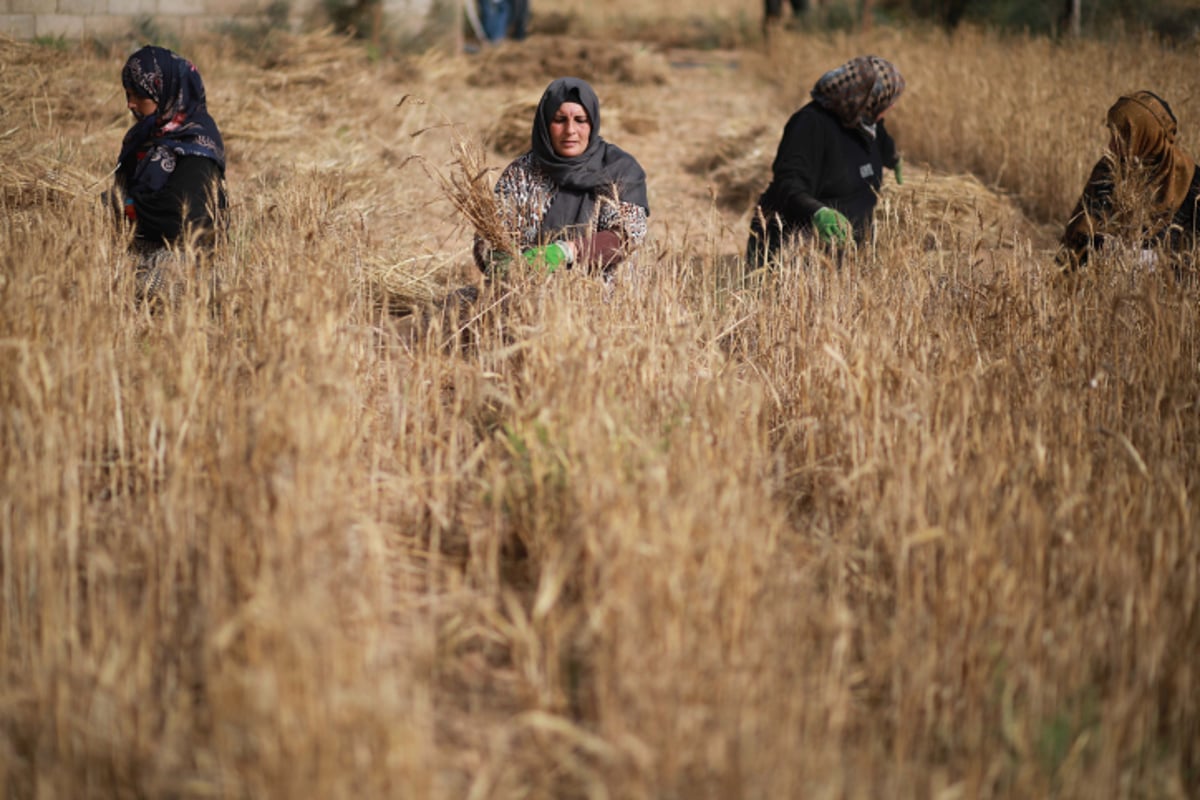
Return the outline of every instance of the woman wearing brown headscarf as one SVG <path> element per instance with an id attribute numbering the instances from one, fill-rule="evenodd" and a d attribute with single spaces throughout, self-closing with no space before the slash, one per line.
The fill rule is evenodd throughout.
<path id="1" fill-rule="evenodd" d="M 1165 250 L 1178 251 L 1191 247 L 1197 238 L 1200 183 L 1194 160 L 1176 143 L 1178 123 L 1168 104 L 1152 92 L 1140 91 L 1120 98 L 1107 112 L 1106 123 L 1111 135 L 1106 152 L 1096 164 L 1065 229 L 1059 258 L 1069 269 L 1086 264 L 1091 252 L 1100 249 L 1109 237 L 1125 240 L 1145 251 Z"/>

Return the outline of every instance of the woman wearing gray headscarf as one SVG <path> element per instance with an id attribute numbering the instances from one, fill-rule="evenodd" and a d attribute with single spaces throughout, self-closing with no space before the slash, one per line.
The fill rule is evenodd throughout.
<path id="1" fill-rule="evenodd" d="M 746 257 L 750 268 L 763 267 L 776 258 L 784 243 L 800 237 L 815 237 L 823 243 L 836 246 L 849 240 L 864 241 L 870 232 L 884 167 L 892 168 L 901 181 L 900 160 L 893 141 L 884 125 L 883 116 L 901 96 L 906 84 L 896 67 L 882 58 L 870 55 L 857 57 L 820 77 L 811 92 L 812 100 L 793 115 L 787 123 L 774 161 L 772 182 L 761 197 L 752 222 Z"/>
<path id="2" fill-rule="evenodd" d="M 531 150 L 516 159 L 502 172 L 494 190 L 501 223 L 526 263 L 546 272 L 564 268 L 580 268 L 607 273 L 636 250 L 645 238 L 649 213 L 645 173 L 634 157 L 600 137 L 600 110 L 597 95 L 585 81 L 570 77 L 554 80 L 544 92 L 532 123 Z M 476 264 L 486 273 L 492 273 L 508 256 L 477 234 L 474 249 Z"/>

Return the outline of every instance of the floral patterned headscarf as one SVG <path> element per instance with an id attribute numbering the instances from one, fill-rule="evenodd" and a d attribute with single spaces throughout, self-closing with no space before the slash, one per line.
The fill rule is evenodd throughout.
<path id="1" fill-rule="evenodd" d="M 125 135 L 117 167 L 117 174 L 127 194 L 135 188 L 153 192 L 163 188 L 174 169 L 177 156 L 199 155 L 215 161 L 224 172 L 225 154 L 222 137 L 215 122 L 207 111 L 204 86 L 199 73 L 190 62 L 165 48 L 146 45 L 131 56 L 122 70 L 122 82 L 126 90 L 157 102 L 157 111 L 137 121 Z"/>
<path id="2" fill-rule="evenodd" d="M 904 90 L 906 84 L 896 67 L 886 60 L 874 55 L 857 57 L 826 73 L 817 81 L 811 93 L 813 100 L 833 113 L 845 127 L 860 129 L 873 137 L 878 116 L 896 102 Z"/>

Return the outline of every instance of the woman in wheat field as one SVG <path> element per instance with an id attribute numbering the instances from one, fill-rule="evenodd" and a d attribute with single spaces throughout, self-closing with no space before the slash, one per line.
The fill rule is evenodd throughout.
<path id="1" fill-rule="evenodd" d="M 220 131 L 207 110 L 205 90 L 199 73 L 191 62 L 164 48 L 147 45 L 132 54 L 121 71 L 127 106 L 136 120 L 124 137 L 115 175 L 115 199 L 119 202 L 121 215 L 134 229 L 134 252 L 139 258 L 139 294 L 153 293 L 163 282 L 162 264 L 172 247 L 188 244 L 210 249 L 226 203 L 224 187 L 225 153 Z"/>
<path id="2" fill-rule="evenodd" d="M 601 137 L 600 100 L 584 80 L 568 77 L 557 79 L 547 87 L 537 107 L 532 126 L 531 149 L 506 166 L 494 189 L 502 237 L 476 234 L 474 252 L 476 263 L 487 274 L 511 269 L 511 252 L 520 252 L 523 263 L 545 272 L 566 268 L 582 269 L 607 275 L 633 255 L 646 236 L 649 211 L 645 172 L 634 157 Z"/>
<path id="3" fill-rule="evenodd" d="M 1105 154 L 1096 164 L 1065 228 L 1058 260 L 1069 269 L 1086 264 L 1091 253 L 1103 247 L 1109 240 L 1125 242 L 1139 249 L 1141 263 L 1153 266 L 1160 252 L 1178 253 L 1194 246 L 1200 222 L 1200 178 L 1193 158 L 1176 143 L 1178 121 L 1167 102 L 1148 90 L 1120 97 L 1109 109 L 1105 119 L 1111 137 Z"/>
<path id="4" fill-rule="evenodd" d="M 894 170 L 898 183 L 901 179 L 901 161 L 882 119 L 904 91 L 905 81 L 895 66 L 881 57 L 869 55 L 856 58 L 822 75 L 811 91 L 811 101 L 793 114 L 786 125 L 774 160 L 772 182 L 761 196 L 752 221 L 746 256 L 750 269 L 766 266 L 788 242 L 814 237 L 826 244 L 837 246 L 852 240 L 862 242 L 869 234 L 885 166 Z"/>

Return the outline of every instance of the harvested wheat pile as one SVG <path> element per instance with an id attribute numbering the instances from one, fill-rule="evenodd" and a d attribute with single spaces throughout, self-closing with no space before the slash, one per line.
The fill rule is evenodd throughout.
<path id="1" fill-rule="evenodd" d="M 450 276 L 452 270 L 448 269 L 443 259 L 430 255 L 423 255 L 395 262 L 373 261 L 364 265 L 360 274 L 362 285 L 392 312 L 400 314 L 409 313 L 415 308 L 432 302 L 446 294 L 451 283 Z"/>
<path id="2" fill-rule="evenodd" d="M 487 165 L 485 153 L 475 142 L 456 131 L 452 142 L 453 162 L 445 169 L 424 159 L 415 160 L 427 173 L 453 208 L 462 227 L 482 237 L 496 251 L 507 251 L 513 246 L 508 233 L 501 223 L 491 183 L 492 169 Z M 456 256 L 427 254 L 395 261 L 376 258 L 361 267 L 360 280 L 390 310 L 397 313 L 406 313 L 444 297 L 462 278 L 462 260 Z"/>
<path id="3" fill-rule="evenodd" d="M 509 157 L 516 157 L 530 148 L 531 142 L 532 121 L 537 107 L 537 100 L 513 102 L 503 108 L 497 120 L 485 133 L 484 142 L 496 152 Z"/>
<path id="4" fill-rule="evenodd" d="M 909 232 L 919 235 L 924 249 L 941 249 L 953 242 L 985 241 L 990 245 L 1003 248 L 1014 247 L 1019 240 L 1044 239 L 1044 234 L 1023 212 L 1012 197 L 987 187 L 972 174 L 941 174 L 923 167 L 905 164 L 905 184 L 899 186 L 889 178 L 883 188 L 877 219 L 895 225 L 898 234 Z"/>
<path id="5" fill-rule="evenodd" d="M 1013 247 L 1017 238 L 1035 238 L 1040 246 L 1050 246 L 1048 231 L 1029 220 L 1012 197 L 987 187 L 971 174 L 946 175 L 921 166 L 905 164 L 905 184 L 895 184 L 891 171 L 887 171 L 876 218 L 883 228 L 893 228 L 899 234 L 918 232 L 926 249 L 937 248 L 954 241 L 981 239 L 1002 247 Z M 714 188 L 718 206 L 740 212 L 750 209 L 771 180 L 771 164 L 777 145 L 777 134 L 766 126 L 758 125 L 746 129 L 727 132 L 714 138 L 712 145 L 684 165 L 689 172 L 706 178 Z"/>
<path id="6" fill-rule="evenodd" d="M 543 84 L 556 77 L 575 76 L 595 84 L 662 85 L 668 82 L 669 64 L 661 55 L 634 44 L 587 41 L 564 37 L 547 37 L 534 40 L 504 43 L 481 54 L 473 71 L 467 79 L 469 84 L 477 87 L 523 85 L 533 83 Z"/>
<path id="7" fill-rule="evenodd" d="M 59 161 L 48 167 L 45 162 L 11 161 L 5 160 L 0 166 L 0 196 L 8 208 L 29 208 L 46 204 L 64 203 L 72 198 L 99 195 L 99 186 L 103 179 L 67 162 Z"/>
<path id="8" fill-rule="evenodd" d="M 715 187 L 717 204 L 724 208 L 740 212 L 750 207 L 770 181 L 770 167 L 777 143 L 772 132 L 765 125 L 756 125 L 748 129 L 729 132 L 716 136 L 710 148 L 684 165 L 688 172 L 704 177 Z"/>
<path id="9" fill-rule="evenodd" d="M 31 208 L 49 204 L 62 204 L 74 198 L 98 196 L 111 182 L 111 174 L 87 164 L 76 142 L 63 140 L 37 117 L 18 113 L 19 104 L 11 101 L 4 90 L 0 88 L 0 198 L 7 208 Z M 38 68 L 31 68 L 32 72 L 27 77 L 31 80 L 42 80 Z"/>
<path id="10" fill-rule="evenodd" d="M 0 62 L 10 68 L 32 67 L 49 69 L 54 67 L 62 61 L 61 54 L 52 48 L 39 46 L 35 44 L 6 37 L 0 37 Z"/>
<path id="11" fill-rule="evenodd" d="M 304 33 L 286 33 L 276 31 L 271 34 L 273 41 L 251 54 L 261 69 L 270 71 L 272 75 L 295 85 L 314 84 L 323 84 L 337 80 L 343 70 L 353 66 L 364 67 L 370 62 L 359 41 L 348 35 L 334 35 L 329 30 Z"/>

